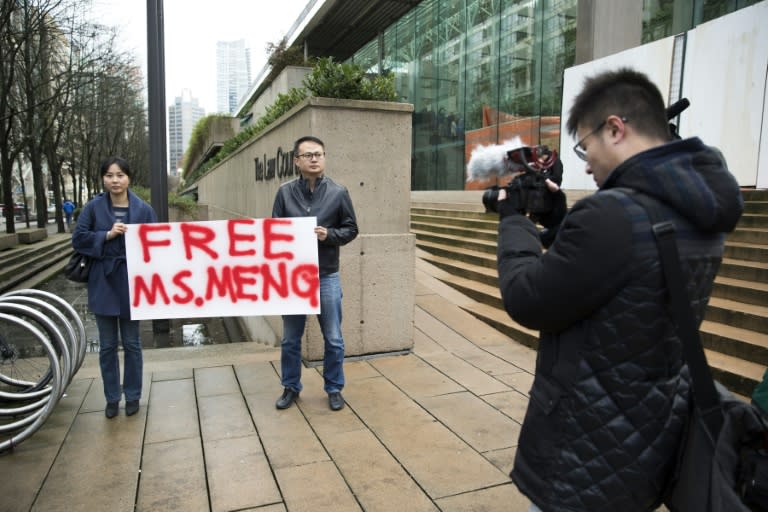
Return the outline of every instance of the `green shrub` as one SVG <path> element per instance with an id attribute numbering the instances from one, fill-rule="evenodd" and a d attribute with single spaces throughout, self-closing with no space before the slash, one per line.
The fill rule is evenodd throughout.
<path id="1" fill-rule="evenodd" d="M 168 206 L 174 208 L 191 217 L 195 215 L 197 210 L 197 203 L 192 197 L 179 195 L 175 193 L 168 193 Z M 141 186 L 134 186 L 130 188 L 135 194 L 147 203 L 151 203 L 151 191 L 149 188 Z"/>
<path id="2" fill-rule="evenodd" d="M 182 160 L 181 167 L 186 170 L 192 161 L 199 156 L 205 151 L 205 143 L 209 128 L 217 119 L 229 119 L 231 116 L 224 114 L 212 114 L 201 118 L 195 125 L 190 136 L 189 144 L 183 156 Z"/>
<path id="3" fill-rule="evenodd" d="M 396 92 L 394 84 L 394 78 L 392 74 L 369 76 L 359 65 L 347 63 L 336 63 L 330 58 L 319 59 L 313 71 L 306 76 L 303 81 L 304 86 L 316 97 L 388 101 L 396 101 Z"/>

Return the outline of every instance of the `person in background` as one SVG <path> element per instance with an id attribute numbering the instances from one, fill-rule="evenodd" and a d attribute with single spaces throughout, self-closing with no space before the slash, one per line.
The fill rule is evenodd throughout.
<path id="1" fill-rule="evenodd" d="M 662 501 L 688 417 L 690 379 L 670 307 L 658 249 L 645 203 L 665 221 L 674 222 L 678 248 L 697 325 L 701 322 L 723 253 L 725 233 L 733 230 L 743 210 L 742 194 L 721 153 L 696 138 L 671 140 L 662 93 L 645 75 L 629 68 L 602 72 L 587 79 L 574 101 L 567 123 L 568 132 L 578 141 L 573 150 L 586 164 L 586 172 L 593 176 L 599 191 L 575 203 L 564 219 L 550 248 L 543 253 L 534 223 L 499 200 L 498 280 L 505 309 L 516 322 L 540 332 L 535 374 L 511 475 L 518 488 L 532 501 L 530 511 L 601 512 L 635 512 L 655 510 Z"/>
<path id="2" fill-rule="evenodd" d="M 323 366 L 324 390 L 328 395 L 330 408 L 335 411 L 344 408 L 344 400 L 341 393 L 345 383 L 343 370 L 344 342 L 341 331 L 342 309 L 342 293 L 339 276 L 339 248 L 355 239 L 358 233 L 355 212 L 347 189 L 325 176 L 325 145 L 319 138 L 306 136 L 298 139 L 293 146 L 294 162 L 300 172 L 300 177 L 281 185 L 274 200 L 272 217 L 317 217 L 317 226 L 314 231 L 318 241 L 319 278 L 320 282 L 320 312 L 318 319 L 324 340 L 324 362 Z M 301 378 L 301 339 L 305 330 L 306 315 L 283 315 L 283 336 L 281 342 L 281 378 L 284 391 L 276 403 L 278 410 L 290 407 L 298 397 L 302 389 Z"/>
<path id="3" fill-rule="evenodd" d="M 65 215 L 65 219 L 67 230 L 71 231 L 71 226 L 73 218 L 73 214 L 76 207 L 74 203 L 71 200 L 67 199 L 62 203 L 62 209 Z"/>
<path id="4" fill-rule="evenodd" d="M 157 222 L 156 215 L 152 207 L 129 190 L 132 174 L 128 163 L 120 157 L 109 157 L 99 166 L 105 192 L 98 194 L 84 206 L 78 218 L 72 238 L 73 249 L 93 259 L 87 286 L 89 308 L 95 315 L 99 336 L 100 349 L 99 360 L 106 401 L 105 415 L 108 419 L 118 415 L 120 398 L 125 395 L 125 414 L 131 416 L 138 412 L 142 389 L 143 362 L 138 320 L 131 320 L 124 234 L 136 224 Z M 121 387 L 118 348 L 118 342 L 122 343 L 124 354 L 124 373 Z"/>

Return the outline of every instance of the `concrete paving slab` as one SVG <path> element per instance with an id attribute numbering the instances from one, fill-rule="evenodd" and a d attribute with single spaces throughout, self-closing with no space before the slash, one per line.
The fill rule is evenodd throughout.
<path id="1" fill-rule="evenodd" d="M 457 383 L 435 369 L 419 358 L 411 356 L 380 358 L 369 362 L 372 366 L 388 379 L 395 382 L 407 395 L 415 398 L 419 397 L 434 396 L 458 392 L 464 390 Z"/>
<path id="2" fill-rule="evenodd" d="M 419 297 L 417 303 L 424 311 L 444 322 L 446 326 L 473 343 L 481 347 L 487 347 L 499 345 L 509 345 L 510 339 L 484 322 L 477 323 L 475 317 L 460 307 L 462 305 L 453 302 L 443 295 L 434 294 L 427 296 Z"/>
<path id="3" fill-rule="evenodd" d="M 446 316 L 458 315 L 461 311 L 453 306 L 440 297 L 437 302 L 439 302 L 440 308 L 434 307 L 432 312 L 426 309 L 424 304 L 420 298 L 415 315 L 418 323 L 418 328 L 439 345 L 445 349 L 452 352 L 463 355 L 468 352 L 475 353 L 489 353 L 488 351 L 474 343 L 446 323 Z"/>
<path id="4" fill-rule="evenodd" d="M 463 392 L 436 397 L 427 397 L 417 400 L 425 409 L 464 441 L 478 451 L 482 452 L 511 447 L 516 443 L 520 428 L 520 424 L 511 419 L 470 393 Z"/>
<path id="5" fill-rule="evenodd" d="M 200 426 L 203 439 L 207 441 L 248 436 L 257 433 L 242 395 L 238 393 L 222 395 L 198 397 L 198 409 L 200 421 Z"/>
<path id="6" fill-rule="evenodd" d="M 344 367 L 345 378 L 347 383 L 370 378 L 380 377 L 382 375 L 366 360 L 364 361 L 349 361 L 345 362 Z"/>
<path id="7" fill-rule="evenodd" d="M 108 510 L 116 512 L 133 511 L 140 468 L 143 436 L 145 421 L 144 415 L 142 411 L 130 418 L 120 415 L 107 421 L 102 412 L 78 414 L 67 436 L 33 507 L 33 511 L 48 512 L 81 510 Z"/>
<path id="8" fill-rule="evenodd" d="M 193 368 L 180 368 L 167 371 L 157 370 L 152 372 L 152 381 L 157 382 L 170 380 L 193 379 Z"/>
<path id="9" fill-rule="evenodd" d="M 263 394 L 274 395 L 275 401 L 282 392 L 282 387 L 280 384 L 280 379 L 273 363 L 269 361 L 246 364 L 237 364 L 235 367 L 235 372 L 242 394 Z"/>
<path id="10" fill-rule="evenodd" d="M 320 436 L 336 465 L 365 512 L 387 512 L 397 510 L 415 512 L 439 510 L 392 455 L 369 430 L 359 430 L 354 432 L 344 432 Z"/>
<path id="11" fill-rule="evenodd" d="M 209 506 L 204 461 L 200 438 L 186 438 L 145 445 L 142 466 L 141 480 L 136 501 L 136 512 L 204 511 L 209 510 Z M 89 509 L 92 510 L 112 510 L 107 508 Z"/>
<path id="12" fill-rule="evenodd" d="M 206 397 L 227 394 L 240 393 L 240 388 L 231 365 L 223 366 L 198 368 L 194 371 L 196 391 L 197 397 Z"/>
<path id="13" fill-rule="evenodd" d="M 306 465 L 321 461 L 328 461 L 329 457 L 299 409 L 296 405 L 284 410 L 277 410 L 274 405 L 277 396 L 262 394 L 249 394 L 245 396 L 258 432 L 271 465 L 275 469 Z"/>
<path id="14" fill-rule="evenodd" d="M 191 438 L 196 439 L 200 437 L 200 432 L 196 399 L 195 398 L 194 383 L 192 379 L 184 379 L 180 380 L 152 382 L 151 401 L 148 416 L 145 443 L 151 444 Z"/>
<path id="15" fill-rule="evenodd" d="M 276 476 L 284 497 L 286 508 L 292 512 L 354 512 L 362 510 L 332 461 L 324 461 L 304 465 L 279 468 L 275 470 Z"/>
<path id="16" fill-rule="evenodd" d="M 437 354 L 431 354 L 422 358 L 439 371 L 443 373 L 476 395 L 481 395 L 500 392 L 509 390 L 509 387 L 501 381 L 496 379 L 485 372 L 453 354 L 445 352 Z"/>
<path id="17" fill-rule="evenodd" d="M 508 363 L 510 371 L 498 370 L 493 373 L 497 375 L 508 373 L 513 373 L 520 369 L 531 374 L 535 373 L 536 351 L 530 348 L 510 340 L 509 344 L 490 347 L 486 348 L 487 352 Z M 471 360 L 473 356 L 469 355 L 467 357 Z"/>
<path id="18" fill-rule="evenodd" d="M 301 412 L 312 427 L 316 436 L 322 441 L 326 436 L 362 430 L 367 428 L 348 406 L 339 411 L 330 411 L 327 395 L 322 389 L 323 379 L 319 372 L 313 370 L 305 373 L 303 379 L 305 390 L 302 395 L 302 399 L 299 405 Z M 345 364 L 345 375 L 350 365 L 365 365 L 365 362 Z M 356 384 L 347 381 L 347 386 Z"/>
<path id="19" fill-rule="evenodd" d="M 528 396 L 516 391 L 510 391 L 489 395 L 485 395 L 481 398 L 489 404 L 522 425 L 529 400 Z"/>
<path id="20" fill-rule="evenodd" d="M 99 371 L 92 373 L 88 377 L 86 372 L 78 371 L 74 380 L 80 380 L 86 377 L 92 383 L 83 406 L 83 412 L 95 412 L 99 411 L 103 412 L 106 406 L 106 401 L 103 388 L 103 382 Z M 152 378 L 150 373 L 144 372 L 142 382 L 142 396 L 140 400 L 140 406 L 146 407 L 148 400 L 148 395 Z M 120 405 L 122 415 L 124 408 L 124 397 L 122 397 Z M 121 373 L 123 370 L 122 361 L 121 363 Z"/>
<path id="21" fill-rule="evenodd" d="M 424 332 L 417 328 L 414 328 L 414 348 L 413 353 L 420 357 L 424 357 L 431 354 L 447 352 L 446 348 L 442 346 Z"/>
<path id="22" fill-rule="evenodd" d="M 82 380 L 72 384 L 49 417 L 37 432 L 11 451 L 0 455 L 0 494 L 3 498 L 0 502 L 0 509 L 4 512 L 28 512 L 33 504 L 38 492 L 43 485 L 49 470 L 56 458 L 60 446 L 63 442 L 85 397 L 90 381 Z M 24 478 L 16 478 L 22 474 Z"/>
<path id="23" fill-rule="evenodd" d="M 420 304 L 415 313 L 419 326 L 418 330 L 440 347 L 479 368 L 490 375 L 499 375 L 516 373 L 522 371 L 533 371 L 535 367 L 535 353 L 532 349 L 515 344 L 508 340 L 506 345 L 488 345 L 484 347 L 480 347 L 447 325 L 443 322 L 443 317 L 437 317 L 423 309 Z M 444 314 L 449 316 L 456 312 L 446 310 Z"/>
<path id="24" fill-rule="evenodd" d="M 437 504 L 443 512 L 491 512 L 501 510 L 500 504 L 504 504 L 506 510 L 523 512 L 529 509 L 530 501 L 518 491 L 515 485 L 510 483 L 488 489 L 484 489 L 460 495 L 437 500 Z"/>
<path id="25" fill-rule="evenodd" d="M 473 449 L 418 405 L 405 397 L 403 392 L 383 377 L 360 382 L 347 392 L 347 400 L 356 413 L 369 428 L 386 446 L 428 494 L 433 499 L 478 489 L 507 482 L 508 478 Z"/>
<path id="26" fill-rule="evenodd" d="M 211 508 L 213 512 L 224 512 L 254 508 L 272 504 L 282 503 L 282 498 L 258 436 L 254 434 L 245 437 L 204 442 L 205 464 L 210 488 Z"/>
<path id="27" fill-rule="evenodd" d="M 482 455 L 505 474 L 510 474 L 512 470 L 517 446 L 484 452 Z M 516 445 L 518 441 L 518 436 L 516 435 L 512 442 Z"/>
<path id="28" fill-rule="evenodd" d="M 495 377 L 517 391 L 528 397 L 535 376 L 531 373 L 523 371 L 523 372 L 508 374 L 495 375 Z"/>

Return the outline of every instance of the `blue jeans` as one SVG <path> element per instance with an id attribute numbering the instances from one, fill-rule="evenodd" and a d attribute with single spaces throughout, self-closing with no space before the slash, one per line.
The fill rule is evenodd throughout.
<path id="1" fill-rule="evenodd" d="M 105 398 L 108 403 L 119 402 L 124 391 L 126 401 L 137 400 L 141 399 L 142 385 L 143 361 L 139 332 L 139 321 L 124 319 L 114 316 L 95 315 L 100 341 L 99 363 L 103 382 Z M 120 373 L 118 351 L 118 339 L 122 341 L 124 352 L 124 374 L 122 390 L 120 383 Z"/>
<path id="2" fill-rule="evenodd" d="M 320 276 L 320 304 L 321 312 L 317 316 L 324 340 L 324 361 L 323 365 L 324 389 L 327 393 L 340 392 L 345 384 L 343 369 L 344 351 L 344 343 L 341 331 L 342 311 L 342 292 L 338 273 Z M 283 315 L 283 337 L 281 341 L 281 364 L 282 386 L 298 392 L 302 391 L 301 376 L 301 339 L 305 329 L 306 315 Z"/>

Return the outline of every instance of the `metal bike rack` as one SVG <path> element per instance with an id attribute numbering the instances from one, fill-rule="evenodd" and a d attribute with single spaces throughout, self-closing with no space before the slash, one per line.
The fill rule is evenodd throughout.
<path id="1" fill-rule="evenodd" d="M 84 361 L 86 349 L 86 335 L 82 320 L 70 304 L 55 294 L 38 289 L 22 289 L 0 295 L 0 452 L 12 449 L 37 431 L 51 414 L 78 370 Z M 12 339 L 9 330 L 23 333 L 23 344 Z"/>

